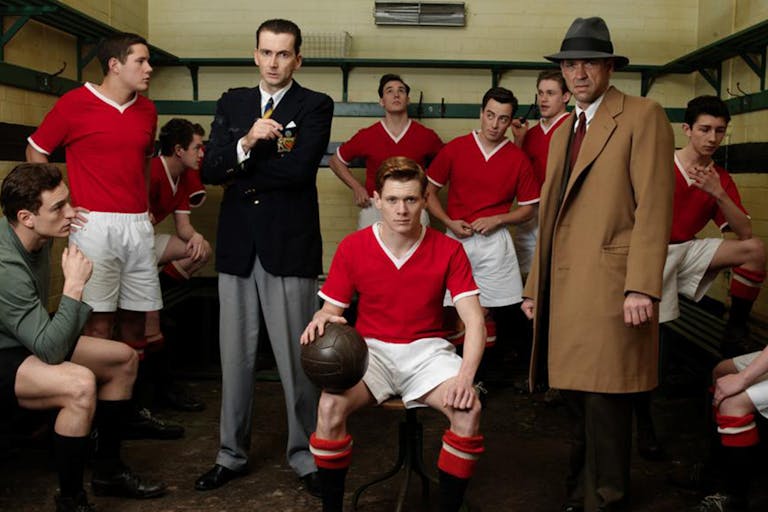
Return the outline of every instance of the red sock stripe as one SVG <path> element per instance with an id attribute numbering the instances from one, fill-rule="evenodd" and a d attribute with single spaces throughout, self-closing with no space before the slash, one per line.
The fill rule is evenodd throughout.
<path id="1" fill-rule="evenodd" d="M 754 414 L 750 414 L 743 416 L 727 416 L 716 413 L 716 422 L 718 426 L 718 432 L 721 437 L 721 442 L 723 446 L 732 447 L 747 447 L 757 445 L 759 441 L 759 435 L 756 424 L 754 421 Z"/>
<path id="2" fill-rule="evenodd" d="M 349 467 L 351 462 L 352 448 L 353 444 L 351 435 L 347 434 L 342 440 L 329 440 L 318 438 L 313 432 L 310 437 L 310 450 L 314 457 L 317 466 L 321 468 L 330 469 L 343 469 Z"/>
<path id="3" fill-rule="evenodd" d="M 743 267 L 733 267 L 733 273 L 740 276 L 745 279 L 750 281 L 756 285 L 754 286 L 758 286 L 764 282 L 766 278 L 766 272 L 762 271 L 755 271 L 746 269 Z"/>
<path id="4" fill-rule="evenodd" d="M 761 290 L 760 286 L 752 286 L 741 281 L 735 276 L 731 279 L 730 291 L 731 295 L 738 298 L 749 301 L 752 301 L 756 300 Z"/>
<path id="5" fill-rule="evenodd" d="M 438 460 L 438 468 L 445 472 L 458 478 L 467 479 L 473 475 L 480 455 L 484 450 L 483 444 L 484 438 L 482 435 L 467 437 L 460 436 L 447 429 L 442 439 L 443 443 Z"/>
<path id="6" fill-rule="evenodd" d="M 161 271 L 173 279 L 179 281 L 185 281 L 189 278 L 183 275 L 179 270 L 172 262 L 168 262 Z"/>

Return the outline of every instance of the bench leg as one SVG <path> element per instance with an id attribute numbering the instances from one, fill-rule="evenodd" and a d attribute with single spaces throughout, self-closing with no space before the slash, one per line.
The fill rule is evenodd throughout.
<path id="1" fill-rule="evenodd" d="M 429 497 L 429 482 L 437 484 L 437 480 L 425 471 L 423 459 L 423 431 L 421 423 L 417 420 L 416 410 L 406 410 L 406 420 L 400 423 L 399 427 L 398 452 L 398 460 L 390 470 L 371 481 L 360 486 L 353 495 L 352 506 L 353 511 L 358 511 L 358 502 L 362 493 L 370 487 L 393 477 L 402 469 L 405 473 L 399 489 L 395 508 L 396 512 L 402 512 L 409 485 L 412 471 L 421 478 L 422 498 L 425 503 Z"/>

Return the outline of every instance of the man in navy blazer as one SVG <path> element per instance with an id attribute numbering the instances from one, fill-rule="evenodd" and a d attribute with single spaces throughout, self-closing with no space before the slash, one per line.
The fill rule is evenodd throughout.
<path id="1" fill-rule="evenodd" d="M 196 480 L 196 490 L 216 489 L 247 471 L 253 412 L 253 376 L 259 333 L 263 323 L 269 336 L 284 391 L 288 424 L 287 460 L 312 495 L 321 494 L 313 457 L 308 450 L 308 437 L 315 427 L 318 392 L 301 371 L 299 336 L 316 309 L 316 278 L 322 271 L 322 252 L 316 183 L 317 168 L 329 141 L 334 104 L 329 96 L 303 88 L 291 78 L 302 62 L 300 28 L 290 21 L 275 19 L 263 22 L 256 33 L 255 59 L 261 78 L 259 87 L 231 89 L 219 99 L 203 164 L 202 177 L 207 183 L 225 186 L 219 218 L 215 265 L 219 275 L 220 323 L 220 347 L 222 370 L 222 399 L 220 423 L 220 448 L 214 467 Z"/>

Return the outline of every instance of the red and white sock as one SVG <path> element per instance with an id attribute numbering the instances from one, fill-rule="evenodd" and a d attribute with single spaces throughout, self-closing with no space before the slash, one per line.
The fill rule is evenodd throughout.
<path id="1" fill-rule="evenodd" d="M 310 437 L 310 450 L 313 455 L 318 468 L 331 469 L 344 469 L 350 466 L 353 444 L 352 437 L 348 434 L 343 438 L 339 440 L 329 440 L 318 438 L 314 432 Z"/>
<path id="2" fill-rule="evenodd" d="M 730 287 L 730 292 L 733 297 L 737 297 L 745 300 L 752 301 L 756 300 L 760 292 L 763 283 L 766 277 L 766 272 L 749 270 L 742 267 L 734 267 Z"/>
<path id="3" fill-rule="evenodd" d="M 442 439 L 443 443 L 438 460 L 438 468 L 446 473 L 462 479 L 468 479 L 474 474 L 477 462 L 481 453 L 485 450 L 483 445 L 484 437 L 481 435 L 466 437 L 460 436 L 450 430 L 446 430 Z"/>
<path id="4" fill-rule="evenodd" d="M 721 439 L 722 445 L 728 447 L 747 447 L 757 445 L 759 441 L 759 436 L 757 426 L 754 420 L 754 414 L 750 414 L 743 416 L 727 416 L 716 413 L 716 421 Z"/>

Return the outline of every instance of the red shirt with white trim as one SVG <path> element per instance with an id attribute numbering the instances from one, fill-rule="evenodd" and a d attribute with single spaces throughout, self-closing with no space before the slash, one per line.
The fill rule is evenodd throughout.
<path id="1" fill-rule="evenodd" d="M 696 187 L 683 171 L 680 162 L 675 158 L 676 184 L 674 198 L 672 230 L 670 239 L 671 243 L 682 243 L 693 239 L 706 225 L 712 219 L 722 231 L 728 224 L 714 197 L 706 192 Z M 715 164 L 714 168 L 719 175 L 721 185 L 726 193 L 741 211 L 748 215 L 741 202 L 740 196 L 736 185 L 726 170 Z"/>
<path id="2" fill-rule="evenodd" d="M 181 174 L 180 181 L 184 183 L 185 188 L 188 193 L 189 205 L 194 208 L 201 206 L 204 202 L 207 196 L 207 192 L 204 185 L 202 183 L 199 170 L 197 169 L 188 168 Z"/>
<path id="3" fill-rule="evenodd" d="M 147 211 L 147 192 L 145 178 L 146 159 L 153 153 L 157 116 L 156 108 L 152 101 L 139 94 L 124 105 L 119 105 L 97 92 L 92 84 L 88 83 L 65 94 L 59 99 L 38 128 L 27 140 L 37 150 L 49 156 L 59 146 L 65 147 L 68 180 L 73 204 L 94 211 L 120 213 L 141 213 Z"/>
<path id="4" fill-rule="evenodd" d="M 446 337 L 449 333 L 443 325 L 443 299 L 447 288 L 456 302 L 469 295 L 478 295 L 479 291 L 472 277 L 470 264 L 462 245 L 458 242 L 431 228 L 423 228 L 422 237 L 403 258 L 398 259 L 386 248 L 379 236 L 380 222 L 349 235 L 339 244 L 331 265 L 328 277 L 319 294 L 325 300 L 344 308 L 349 306 L 355 292 L 358 292 L 358 315 L 355 327 L 362 336 L 393 343 L 409 343 L 415 340 L 430 337 Z"/>
<path id="5" fill-rule="evenodd" d="M 175 182 L 164 164 L 163 158 L 159 156 L 151 159 L 150 192 L 150 210 L 156 223 L 158 223 L 165 219 L 169 214 L 174 213 L 190 214 L 189 194 L 185 186 L 186 182 L 182 179 L 184 174 Z"/>
<path id="6" fill-rule="evenodd" d="M 521 149 L 507 139 L 497 145 L 491 153 L 486 155 L 475 131 L 467 135 L 459 137 L 446 144 L 429 167 L 427 175 L 430 181 L 438 187 L 442 187 L 450 182 L 448 193 L 446 212 L 451 219 L 461 219 L 469 223 L 481 217 L 508 213 L 515 198 L 520 206 L 539 202 L 540 186 L 534 175 L 530 162 Z"/>
<path id="7" fill-rule="evenodd" d="M 379 167 L 385 159 L 395 156 L 401 156 L 411 158 L 425 168 L 428 161 L 435 157 L 443 146 L 443 142 L 435 132 L 414 120 L 409 120 L 408 124 L 402 133 L 397 137 L 393 136 L 386 128 L 383 120 L 357 132 L 352 138 L 340 146 L 337 150 L 337 156 L 346 165 L 356 158 L 366 158 L 366 175 L 365 186 L 369 196 L 373 197 L 376 175 Z"/>
<path id="8" fill-rule="evenodd" d="M 545 129 L 540 122 L 529 130 L 525 136 L 523 143 L 522 148 L 528 157 L 532 165 L 534 173 L 540 185 L 543 184 L 546 177 L 546 168 L 550 142 L 553 134 L 556 130 L 568 117 L 568 113 L 564 112 L 550 127 Z"/>

